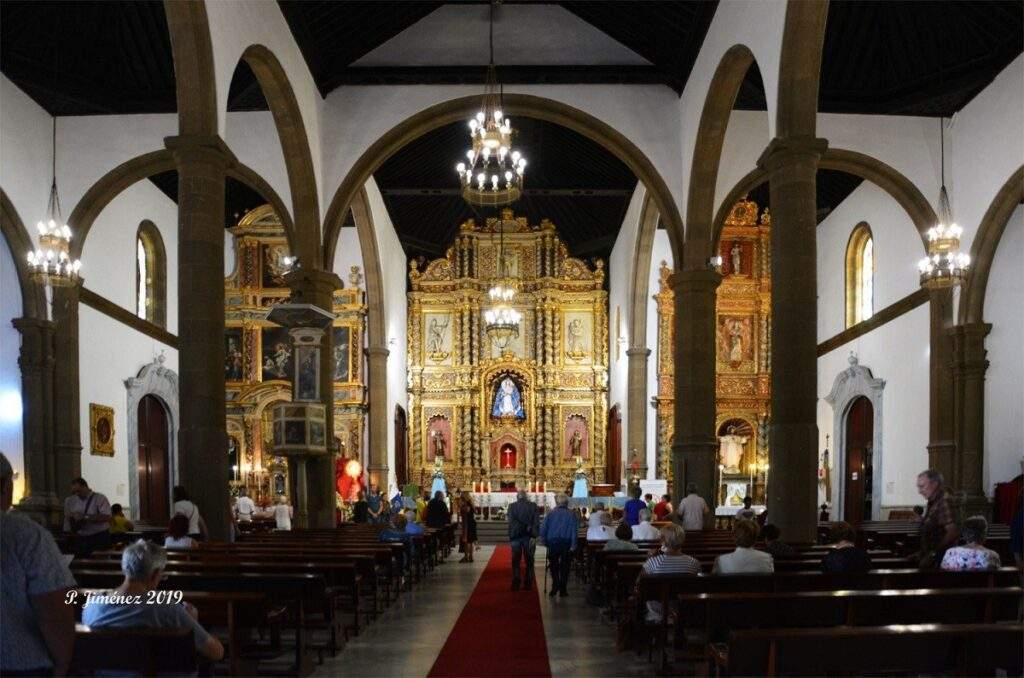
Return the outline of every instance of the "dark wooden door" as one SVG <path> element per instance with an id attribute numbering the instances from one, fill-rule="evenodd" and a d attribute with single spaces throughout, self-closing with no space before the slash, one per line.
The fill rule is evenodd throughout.
<path id="1" fill-rule="evenodd" d="M 394 425 L 395 427 L 395 457 L 396 475 L 399 491 L 401 492 L 408 481 L 407 467 L 408 453 L 408 442 L 407 419 L 405 410 L 400 406 L 396 405 Z"/>
<path id="2" fill-rule="evenodd" d="M 854 525 L 862 521 L 871 519 L 871 510 L 873 474 L 872 461 L 873 423 L 873 407 L 868 398 L 862 396 L 854 400 L 847 413 L 845 425 L 845 470 L 844 519 Z"/>
<path id="3" fill-rule="evenodd" d="M 604 482 L 617 485 L 621 482 L 622 464 L 621 458 L 622 452 L 622 419 L 619 405 L 615 405 L 609 412 L 606 440 L 606 478 Z"/>
<path id="4" fill-rule="evenodd" d="M 157 398 L 148 394 L 140 401 L 138 409 L 138 460 L 140 515 L 141 520 L 147 523 L 157 525 L 165 525 L 169 519 L 169 473 L 168 448 L 169 433 L 166 411 Z"/>

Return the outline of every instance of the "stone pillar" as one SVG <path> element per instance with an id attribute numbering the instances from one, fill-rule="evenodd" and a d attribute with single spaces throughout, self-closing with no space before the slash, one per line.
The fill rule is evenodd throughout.
<path id="1" fill-rule="evenodd" d="M 53 289 L 54 352 L 53 409 L 54 450 L 53 461 L 53 488 L 59 498 L 69 494 L 69 485 L 71 480 L 81 475 L 81 459 L 82 449 L 80 425 L 81 415 L 79 391 L 79 293 L 82 283 L 80 279 L 77 285 Z"/>
<path id="2" fill-rule="evenodd" d="M 23 473 L 24 495 L 18 506 L 19 510 L 27 513 L 34 519 L 47 526 L 57 526 L 61 521 L 60 490 L 55 484 L 55 460 L 53 415 L 54 357 L 54 322 L 32 318 L 17 318 L 11 322 L 22 336 L 19 360 L 22 389 L 23 411 L 24 466 Z"/>
<path id="3" fill-rule="evenodd" d="M 385 491 L 388 477 L 387 430 L 389 419 L 387 400 L 387 358 L 390 351 L 384 347 L 369 347 L 365 349 L 368 365 L 367 375 L 369 391 L 368 404 L 369 462 L 368 466 L 369 482 L 380 487 L 383 482 Z M 422 459 L 422 449 L 411 449 L 409 452 L 410 458 Z"/>
<path id="4" fill-rule="evenodd" d="M 675 365 L 673 441 L 672 445 L 673 499 L 676 506 L 685 494 L 686 483 L 696 483 L 698 492 L 711 504 L 716 480 L 718 442 L 716 436 L 716 290 L 721 281 L 721 274 L 707 268 L 674 272 L 671 278 L 674 296 L 674 354 Z"/>
<path id="5" fill-rule="evenodd" d="M 228 535 L 228 482 L 224 360 L 224 233 L 225 169 L 234 159 L 219 137 L 179 136 L 166 138 L 165 145 L 173 152 L 179 177 L 178 206 L 179 223 L 178 272 L 179 401 L 181 417 L 178 450 L 179 482 L 187 489 L 202 512 L 213 540 L 225 540 Z"/>
<path id="6" fill-rule="evenodd" d="M 314 529 L 332 528 L 335 524 L 335 497 L 334 454 L 330 453 L 320 458 L 310 458 L 305 461 L 307 494 L 308 526 Z M 333 291 L 343 288 L 343 283 L 335 273 L 313 269 L 298 268 L 286 275 L 286 282 L 292 291 L 292 302 L 313 304 L 320 308 L 333 313 Z M 325 330 L 321 340 L 320 383 L 321 400 L 325 407 L 325 427 L 327 432 L 328 450 L 333 450 L 334 428 L 333 422 L 334 414 L 333 363 L 333 331 L 330 327 Z"/>
<path id="7" fill-rule="evenodd" d="M 772 266 L 771 328 L 772 366 L 771 377 L 772 409 L 769 430 L 771 465 L 771 480 L 767 502 L 772 522 L 778 525 L 788 541 L 813 543 L 816 539 L 817 459 L 818 431 L 816 421 L 817 382 L 816 175 L 819 158 L 827 148 L 826 140 L 810 138 L 775 138 L 763 153 L 757 164 L 769 173 L 772 214 L 771 248 Z"/>
<path id="8" fill-rule="evenodd" d="M 991 328 L 990 323 L 972 323 L 952 328 L 954 364 L 954 418 L 956 452 L 952 469 L 952 477 L 946 480 L 954 491 L 962 518 L 978 513 L 989 515 L 991 508 L 985 494 L 983 483 L 984 447 L 984 380 L 988 364 L 984 341 Z"/>
<path id="9" fill-rule="evenodd" d="M 628 359 L 627 390 L 628 411 L 627 416 L 627 451 L 635 449 L 640 459 L 640 478 L 647 478 L 647 378 L 648 360 L 652 350 L 641 346 L 635 346 L 627 349 L 626 354 Z M 629 477 L 630 452 L 622 465 L 623 475 Z M 619 479 L 612 479 L 608 482 L 617 481 Z"/>
<path id="10" fill-rule="evenodd" d="M 941 290 L 929 291 L 930 329 L 929 377 L 929 442 L 928 447 L 929 467 L 942 473 L 947 482 L 952 482 L 955 476 L 954 468 L 956 447 L 954 422 L 953 341 L 951 330 L 953 316 L 952 305 L 952 290 Z"/>

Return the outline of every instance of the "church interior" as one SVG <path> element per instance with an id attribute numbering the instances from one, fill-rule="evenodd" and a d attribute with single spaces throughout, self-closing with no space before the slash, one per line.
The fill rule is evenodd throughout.
<path id="1" fill-rule="evenodd" d="M 111 670 L 229 675 L 632 676 L 671 675 L 1019 675 L 1024 669 L 1021 530 L 1024 477 L 1024 314 L 1024 158 L 1024 1 L 780 0 L 359 2 L 299 0 L 2 0 L 0 18 L 0 477 L 2 493 L 3 675 L 86 675 Z M 155 596 L 159 605 L 104 602 L 109 592 Z"/>

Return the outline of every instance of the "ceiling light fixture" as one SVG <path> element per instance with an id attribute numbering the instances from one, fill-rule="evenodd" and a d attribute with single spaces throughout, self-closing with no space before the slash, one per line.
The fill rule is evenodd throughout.
<path id="1" fill-rule="evenodd" d="M 52 180 L 46 219 L 37 223 L 39 246 L 26 254 L 32 279 L 48 288 L 72 286 L 78 282 L 81 260 L 70 258 L 70 244 L 72 233 L 70 226 L 62 221 L 56 175 L 56 116 L 53 117 Z"/>
<path id="2" fill-rule="evenodd" d="M 966 281 L 970 258 L 968 254 L 960 252 L 960 238 L 963 229 L 953 221 L 949 199 L 944 180 L 944 133 L 943 120 L 940 116 L 941 187 L 939 194 L 939 224 L 927 230 L 927 247 L 928 255 L 919 261 L 920 284 L 927 289 L 943 289 L 961 285 Z"/>

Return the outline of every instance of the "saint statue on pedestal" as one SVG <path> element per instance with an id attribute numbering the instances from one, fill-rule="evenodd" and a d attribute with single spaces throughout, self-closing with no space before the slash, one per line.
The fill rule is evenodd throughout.
<path id="1" fill-rule="evenodd" d="M 739 242 L 734 242 L 734 243 L 730 251 L 731 258 L 732 272 L 733 275 L 741 275 L 741 265 L 742 251 Z"/>

